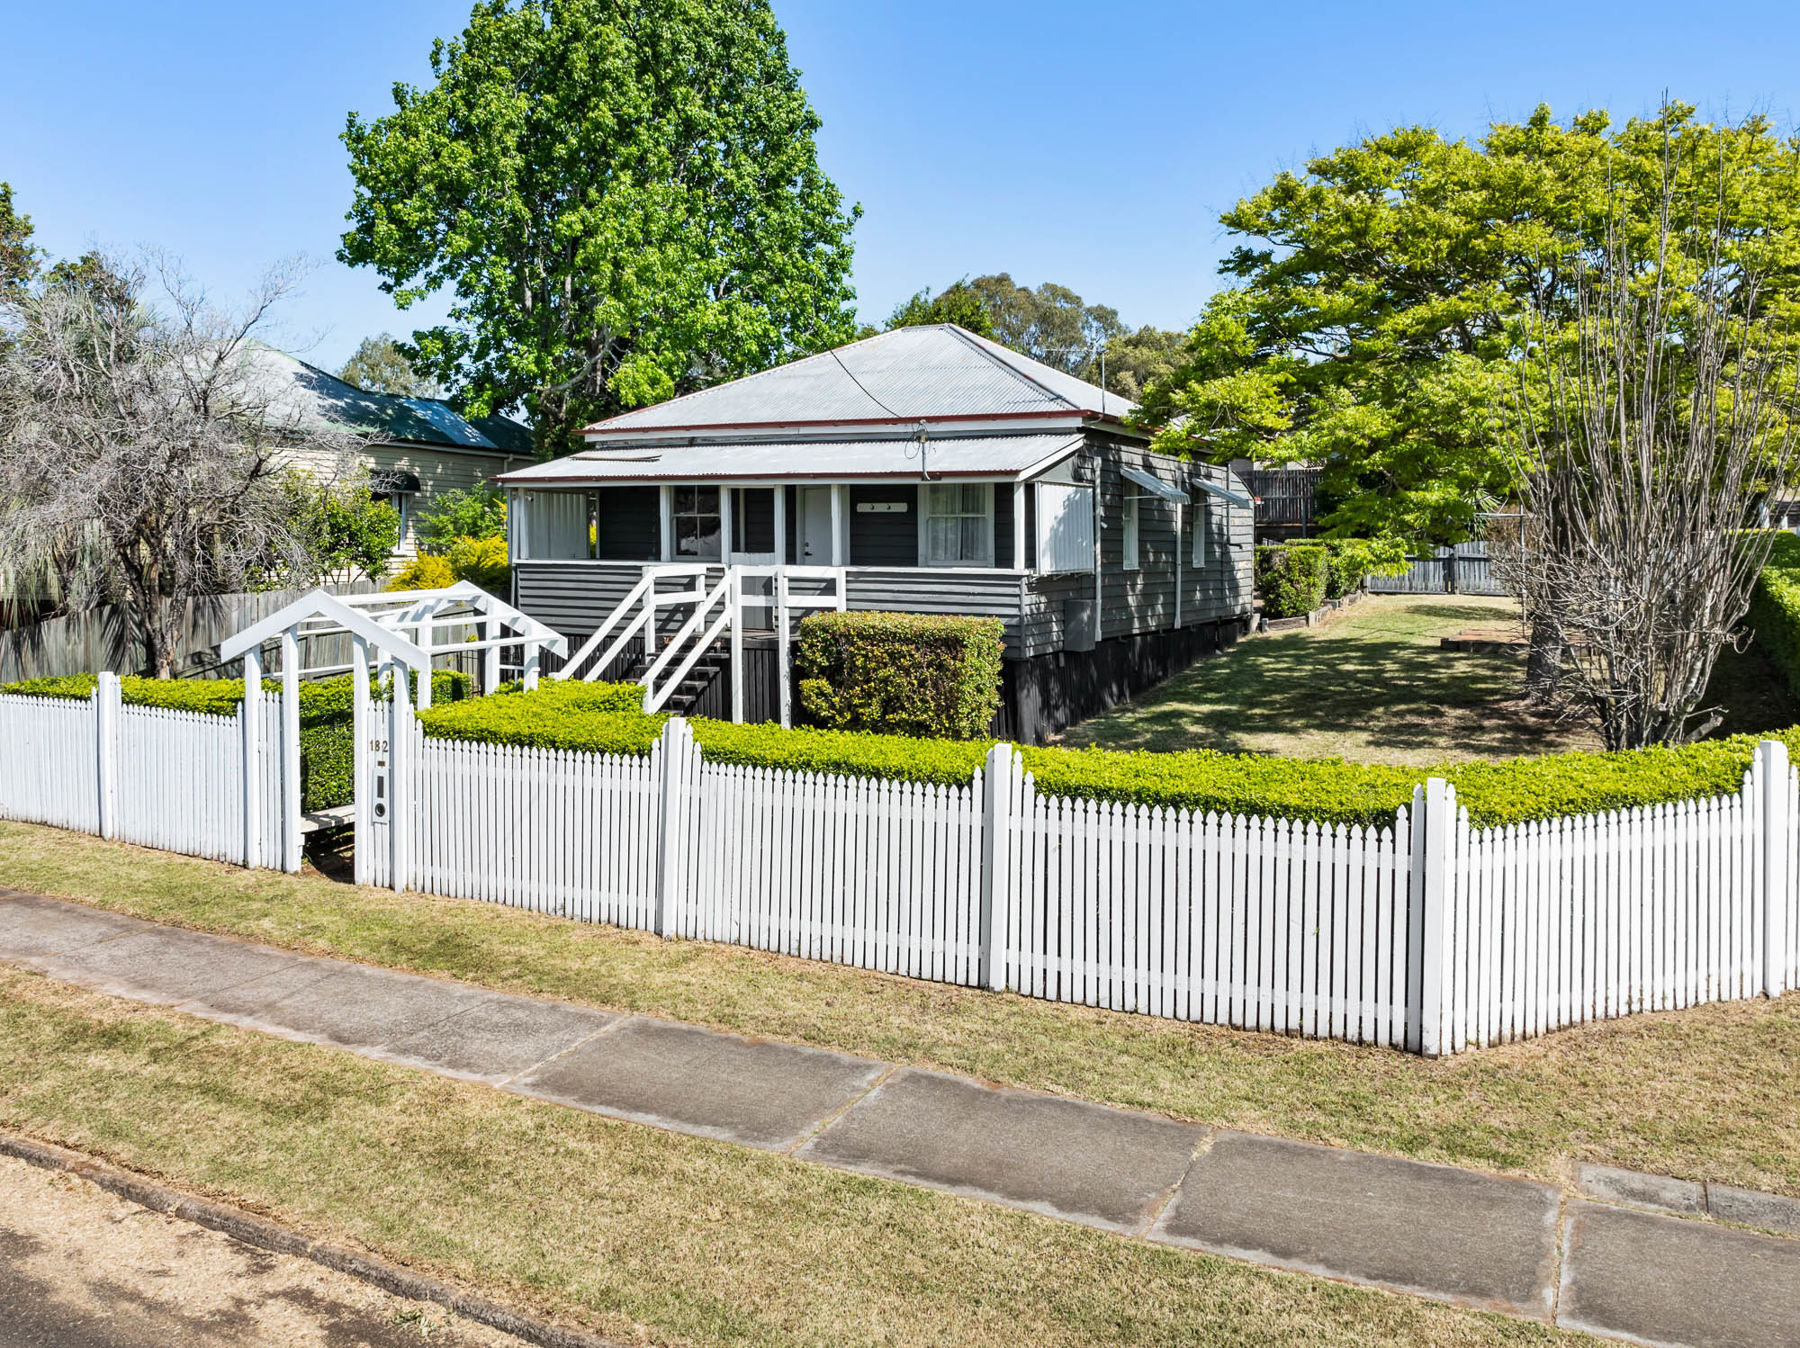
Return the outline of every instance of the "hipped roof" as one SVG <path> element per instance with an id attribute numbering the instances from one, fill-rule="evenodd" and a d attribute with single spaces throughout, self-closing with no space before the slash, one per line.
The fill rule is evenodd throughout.
<path id="1" fill-rule="evenodd" d="M 593 424 L 582 432 L 594 443 L 685 434 L 709 438 L 750 430 L 831 426 L 904 427 L 918 422 L 1005 421 L 1076 417 L 1117 421 L 1136 404 L 953 325 L 930 325 L 895 329 L 833 350 Z"/>

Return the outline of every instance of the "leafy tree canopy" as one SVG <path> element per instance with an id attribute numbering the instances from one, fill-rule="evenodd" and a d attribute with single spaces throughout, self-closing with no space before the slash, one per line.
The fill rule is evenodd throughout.
<path id="1" fill-rule="evenodd" d="M 1522 314 L 1573 316 L 1577 275 L 1602 246 L 1608 223 L 1644 240 L 1654 235 L 1663 155 L 1671 155 L 1681 187 L 1676 200 L 1698 225 L 1722 209 L 1733 219 L 1729 246 L 1788 249 L 1775 284 L 1791 292 L 1800 252 L 1794 142 L 1756 117 L 1731 127 L 1700 123 L 1691 107 L 1671 103 L 1654 117 L 1615 127 L 1602 111 L 1559 123 L 1545 107 L 1521 124 L 1494 124 L 1479 142 L 1449 141 L 1430 128 L 1399 128 L 1313 160 L 1300 172 L 1285 172 L 1221 217 L 1226 229 L 1241 239 L 1220 268 L 1236 284 L 1215 297 L 1188 338 L 1175 370 L 1149 390 L 1142 419 L 1157 430 L 1159 448 L 1220 460 L 1239 456 L 1322 467 L 1321 497 L 1337 505 L 1326 521 L 1330 533 L 1452 542 L 1476 532 L 1479 512 L 1513 495 L 1520 470 L 1516 431 Z M 1791 312 L 1791 298 L 1764 295 L 1766 312 Z"/>
<path id="2" fill-rule="evenodd" d="M 1184 335 L 1147 326 L 1130 331 L 1109 306 L 1089 305 L 1072 289 L 1049 281 L 1033 289 L 1016 284 L 1007 273 L 957 281 L 937 295 L 925 288 L 896 308 L 886 324 L 888 329 L 923 324 L 954 323 L 1067 373 L 1099 385 L 1103 350 L 1106 388 L 1136 400 L 1153 379 L 1166 377 L 1175 370 Z"/>
<path id="3" fill-rule="evenodd" d="M 35 230 L 29 216 L 15 212 L 12 187 L 0 180 L 0 290 L 25 284 L 36 274 L 40 254 L 31 241 Z"/>
<path id="4" fill-rule="evenodd" d="M 434 380 L 417 372 L 404 347 L 389 334 L 383 333 L 377 336 L 365 338 L 338 373 L 338 377 L 365 391 L 411 398 L 442 398 L 443 390 Z"/>
<path id="5" fill-rule="evenodd" d="M 376 269 L 402 308 L 447 286 L 454 296 L 448 324 L 414 334 L 415 368 L 453 389 L 472 416 L 526 405 L 544 453 L 567 451 L 582 423 L 841 342 L 851 336 L 850 232 L 856 216 L 818 165 L 814 136 L 820 124 L 802 89 L 767 0 L 481 0 L 459 38 L 433 46 L 431 87 L 396 86 L 394 112 L 369 122 L 351 113 L 343 136 L 357 188 L 339 258 Z"/>
<path id="6" fill-rule="evenodd" d="M 466 490 L 451 490 L 438 494 L 429 509 L 420 513 L 416 519 L 415 531 L 422 548 L 431 553 L 444 553 L 459 539 L 483 539 L 505 535 L 507 514 L 504 494 L 495 488 L 482 485 Z"/>
<path id="7" fill-rule="evenodd" d="M 965 278 L 949 286 L 941 293 L 934 296 L 929 288 L 922 289 L 896 308 L 887 320 L 886 329 L 891 330 L 904 327 L 939 324 L 955 324 L 980 336 L 993 338 L 994 325 L 986 303 Z"/>

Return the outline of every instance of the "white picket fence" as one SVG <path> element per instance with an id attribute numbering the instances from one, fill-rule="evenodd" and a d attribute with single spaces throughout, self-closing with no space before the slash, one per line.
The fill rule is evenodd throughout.
<path id="1" fill-rule="evenodd" d="M 1449 1054 L 1590 1021 L 1787 991 L 1800 983 L 1800 779 L 1779 742 L 1761 744 L 1737 794 L 1496 828 L 1473 828 L 1443 780 L 1427 781 L 1388 826 L 1346 827 L 1066 799 L 1039 793 L 1012 746 L 996 745 L 971 782 L 949 787 L 705 762 L 684 722 L 673 719 L 648 756 L 605 756 L 428 739 L 403 703 L 365 703 L 358 717 L 356 863 L 360 880 L 933 980 L 1162 1017 Z M 297 705 L 261 695 L 232 718 L 122 706 L 112 676 L 88 702 L 0 695 L 0 814 L 215 859 L 299 866 Z"/>
<path id="2" fill-rule="evenodd" d="M 970 784 L 944 787 L 705 762 L 684 723 L 674 719 L 648 757 L 608 756 L 426 739 L 415 722 L 393 732 L 392 758 L 379 760 L 385 820 L 366 820 L 357 848 L 365 880 L 678 936 L 731 943 L 914 977 L 1165 1017 L 1448 1054 L 1590 1020 L 1782 991 L 1800 982 L 1800 910 L 1795 853 L 1800 784 L 1778 741 L 1762 745 L 1738 795 L 1497 829 L 1472 829 L 1447 784 L 1433 778 L 1388 827 L 1343 827 L 1066 799 L 1040 794 L 1011 746 L 996 746 Z M 391 709 L 369 706 L 370 726 Z"/>
<path id="3" fill-rule="evenodd" d="M 299 868 L 298 761 L 297 726 L 289 727 L 280 699 L 264 696 L 230 716 L 123 705 L 118 677 L 104 673 L 93 696 L 86 700 L 0 695 L 0 818 L 42 823 L 184 854 L 243 864 L 271 863 Z M 244 789 L 248 764 L 253 790 Z"/>

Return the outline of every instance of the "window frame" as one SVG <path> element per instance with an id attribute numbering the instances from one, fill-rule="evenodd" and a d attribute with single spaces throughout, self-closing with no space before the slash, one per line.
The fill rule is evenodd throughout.
<path id="1" fill-rule="evenodd" d="M 1121 523 L 1122 571 L 1137 571 L 1141 569 L 1141 518 L 1140 511 L 1141 497 L 1134 491 L 1128 491 L 1123 500 Z"/>
<path id="2" fill-rule="evenodd" d="M 918 520 L 918 555 L 920 568 L 945 569 L 993 568 L 995 554 L 995 505 L 994 482 L 942 481 L 921 483 Z M 930 544 L 932 521 L 938 519 L 982 519 L 983 556 L 973 559 L 965 557 L 953 561 L 932 559 Z M 952 512 L 935 512 L 932 505 L 933 491 L 938 488 L 953 488 L 962 493 L 973 487 L 980 492 L 983 500 L 982 508 L 975 510 L 964 509 Z M 966 505 L 966 496 L 961 498 Z"/>
<path id="3" fill-rule="evenodd" d="M 711 484 L 680 484 L 671 486 L 669 519 L 670 527 L 669 551 L 672 561 L 703 563 L 724 561 L 724 518 L 725 500 L 722 487 Z M 715 551 L 710 555 L 702 553 L 685 554 L 680 551 L 682 520 L 700 521 L 709 519 L 714 522 Z M 694 508 L 682 510 L 680 498 L 683 492 L 693 492 Z M 702 493 L 711 492 L 714 498 L 711 510 L 699 509 Z"/>

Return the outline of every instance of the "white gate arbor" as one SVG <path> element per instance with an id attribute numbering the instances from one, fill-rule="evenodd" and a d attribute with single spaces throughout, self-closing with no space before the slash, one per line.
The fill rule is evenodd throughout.
<path id="1" fill-rule="evenodd" d="M 301 861 L 301 796 L 299 730 L 299 679 L 351 672 L 354 727 L 353 799 L 356 879 L 363 884 L 374 874 L 374 850 L 383 849 L 385 866 L 396 876 L 407 875 L 410 813 L 396 797 L 410 777 L 396 757 L 412 743 L 412 674 L 417 674 L 419 708 L 431 706 L 433 661 L 437 657 L 476 651 L 483 652 L 483 692 L 493 692 L 500 682 L 502 649 L 519 648 L 525 687 L 536 687 L 543 650 L 566 654 L 566 639 L 486 591 L 466 582 L 447 588 L 337 597 L 318 589 L 220 644 L 221 661 L 244 660 L 245 700 L 243 763 L 246 866 L 275 864 L 296 873 Z M 267 730 L 262 708 L 263 648 L 272 642 L 279 646 L 282 687 L 280 695 L 280 798 L 276 812 L 260 799 Z M 353 654 L 348 664 L 306 666 L 301 659 L 302 638 L 349 635 Z M 391 700 L 379 706 L 371 702 L 371 670 L 392 684 Z M 259 824 L 273 813 L 282 821 L 271 840 L 278 857 L 268 854 Z M 445 628 L 472 631 L 472 639 L 445 642 Z"/>

